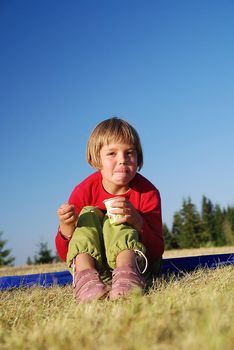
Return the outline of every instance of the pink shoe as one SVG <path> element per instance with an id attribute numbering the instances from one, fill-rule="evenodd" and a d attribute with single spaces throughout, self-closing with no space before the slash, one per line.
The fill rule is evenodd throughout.
<path id="1" fill-rule="evenodd" d="M 136 269 L 129 265 L 128 265 L 114 269 L 113 273 L 112 274 L 112 290 L 111 290 L 109 295 L 111 300 L 114 300 L 127 295 L 131 294 L 134 290 L 139 291 L 143 294 L 145 287 L 145 281 L 143 276 L 138 273 Z"/>
<path id="2" fill-rule="evenodd" d="M 92 268 L 88 269 L 86 269 L 80 272 L 75 272 L 74 279 L 74 295 L 77 302 L 80 303 L 91 302 L 89 301 L 100 299 L 105 297 L 108 293 L 108 288 L 102 281 L 96 269 Z"/>

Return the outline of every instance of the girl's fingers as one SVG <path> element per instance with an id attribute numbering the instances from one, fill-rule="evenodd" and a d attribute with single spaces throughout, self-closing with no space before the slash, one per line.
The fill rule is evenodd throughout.
<path id="1" fill-rule="evenodd" d="M 77 221 L 75 220 L 77 219 L 73 216 L 70 217 L 64 220 L 65 223 L 69 223 Z"/>
<path id="2" fill-rule="evenodd" d="M 64 218 L 65 220 L 71 218 L 69 217 L 73 217 L 74 216 L 72 212 L 71 212 L 61 215 L 63 216 L 63 220 Z"/>
<path id="3" fill-rule="evenodd" d="M 115 197 L 112 203 L 112 205 L 115 205 L 123 203 L 127 201 L 128 200 L 124 197 Z"/>
<path id="4" fill-rule="evenodd" d="M 74 207 L 72 206 L 68 206 L 64 207 L 60 207 L 58 210 L 58 214 L 60 215 L 64 215 L 68 214 L 69 215 L 73 215 L 74 213 Z"/>
<path id="5" fill-rule="evenodd" d="M 66 224 L 72 223 L 76 222 L 76 218 L 73 214 L 73 216 L 69 216 L 65 218 L 66 217 L 61 218 L 61 222 L 65 223 Z"/>
<path id="6" fill-rule="evenodd" d="M 110 213 L 114 214 L 118 214 L 122 215 L 129 214 L 131 213 L 131 209 L 126 207 L 117 207 L 119 208 L 114 208 L 110 210 Z"/>

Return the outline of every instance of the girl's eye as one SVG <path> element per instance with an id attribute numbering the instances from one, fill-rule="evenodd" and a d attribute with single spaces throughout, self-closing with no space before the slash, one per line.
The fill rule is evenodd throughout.
<path id="1" fill-rule="evenodd" d="M 114 152 L 110 152 L 106 154 L 108 155 L 106 156 L 112 156 L 116 154 Z"/>

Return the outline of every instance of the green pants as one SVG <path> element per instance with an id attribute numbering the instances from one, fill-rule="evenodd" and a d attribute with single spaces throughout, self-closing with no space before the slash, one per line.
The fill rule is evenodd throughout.
<path id="1" fill-rule="evenodd" d="M 103 212 L 95 207 L 87 206 L 89 207 L 84 207 L 79 216 L 77 227 L 74 232 L 73 236 L 69 243 L 67 258 L 67 264 L 70 272 L 72 272 L 72 268 L 71 266 L 74 258 L 81 253 L 87 253 L 95 259 L 97 266 L 103 276 L 104 275 L 116 267 L 116 259 L 118 254 L 122 251 L 127 249 L 130 250 L 139 250 L 145 254 L 145 248 L 142 243 L 139 242 L 139 236 L 137 231 L 127 224 L 120 224 L 116 225 L 110 224 L 108 216 L 103 214 Z"/>

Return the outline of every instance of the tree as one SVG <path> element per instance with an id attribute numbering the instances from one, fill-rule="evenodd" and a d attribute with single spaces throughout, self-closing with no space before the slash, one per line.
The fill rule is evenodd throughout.
<path id="1" fill-rule="evenodd" d="M 231 229 L 234 236 L 234 207 L 230 207 L 229 205 L 226 211 L 226 215 L 227 219 L 229 222 L 231 226 Z"/>
<path id="2" fill-rule="evenodd" d="M 32 257 L 28 257 L 26 263 L 28 265 L 33 265 L 34 264 L 31 258 Z"/>
<path id="3" fill-rule="evenodd" d="M 174 216 L 173 216 L 172 233 L 174 244 L 175 246 L 176 244 L 176 248 L 180 248 L 179 239 L 180 235 L 182 231 L 183 225 L 182 218 L 180 212 L 175 212 Z"/>
<path id="4" fill-rule="evenodd" d="M 214 208 L 214 212 L 215 228 L 213 234 L 213 240 L 217 246 L 221 246 L 226 244 L 225 239 L 223 232 L 223 228 L 224 218 L 225 217 L 224 210 L 223 212 L 218 204 L 216 204 Z"/>
<path id="5" fill-rule="evenodd" d="M 174 249 L 178 248 L 178 245 L 176 241 L 176 238 L 173 232 L 169 230 L 168 226 L 164 223 L 163 226 L 163 230 L 165 245 L 165 249 Z"/>
<path id="6" fill-rule="evenodd" d="M 9 265 L 7 266 L 12 266 L 15 259 L 14 257 L 10 256 L 11 252 L 11 249 L 5 249 L 5 246 L 7 242 L 7 240 L 4 240 L 1 238 L 3 234 L 4 233 L 0 231 L 0 266 L 4 266 Z"/>
<path id="7" fill-rule="evenodd" d="M 201 240 L 202 228 L 201 219 L 199 214 L 195 206 L 192 202 L 190 198 L 186 199 L 188 200 L 183 200 L 182 208 L 180 211 L 181 225 L 178 237 L 178 243 L 180 248 L 196 248 L 200 246 Z"/>
<path id="8" fill-rule="evenodd" d="M 234 237 L 231 224 L 229 220 L 228 221 L 228 217 L 227 216 L 224 220 L 223 225 L 223 233 L 226 246 L 227 245 L 233 245 L 234 243 Z"/>
<path id="9" fill-rule="evenodd" d="M 39 245 L 39 249 L 38 254 L 39 255 L 35 256 L 35 263 L 38 264 L 53 263 L 54 259 L 54 256 L 53 256 L 51 251 L 48 247 L 47 243 L 43 243 L 42 241 Z"/>
<path id="10" fill-rule="evenodd" d="M 222 229 L 224 244 L 231 245 L 233 245 L 234 243 L 234 208 L 228 207 L 223 212 L 223 218 Z"/>
<path id="11" fill-rule="evenodd" d="M 202 200 L 201 216 L 202 224 L 202 228 L 201 243 L 202 245 L 206 244 L 215 244 L 216 242 L 215 227 L 215 218 L 214 207 L 211 201 L 204 196 L 203 195 Z"/>
<path id="12" fill-rule="evenodd" d="M 39 243 L 39 247 L 38 251 L 34 257 L 34 260 L 29 257 L 27 259 L 27 263 L 28 265 L 37 264 L 42 264 L 53 263 L 56 259 L 56 257 L 52 255 L 52 253 L 51 249 L 48 248 L 48 244 L 44 242 L 40 242 L 42 243 Z"/>

